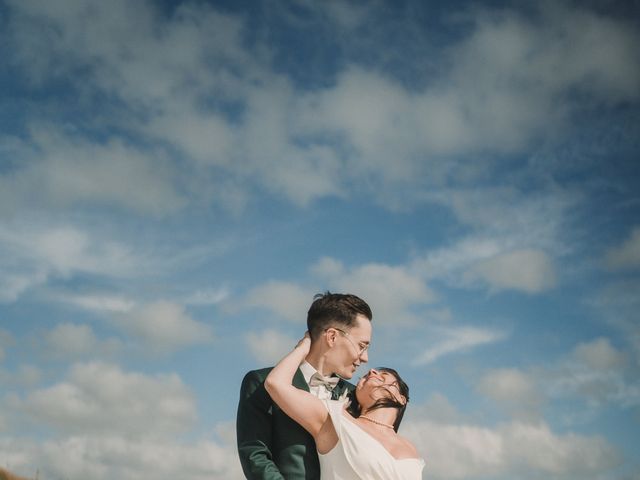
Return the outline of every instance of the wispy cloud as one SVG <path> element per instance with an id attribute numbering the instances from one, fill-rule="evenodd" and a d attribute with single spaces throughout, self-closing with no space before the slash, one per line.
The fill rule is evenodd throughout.
<path id="1" fill-rule="evenodd" d="M 96 292 L 96 293 L 77 294 L 69 293 L 51 293 L 48 297 L 55 301 L 57 301 L 84 309 L 101 313 L 121 313 L 129 311 L 135 306 L 135 301 L 125 296 L 113 294 Z"/>
<path id="2" fill-rule="evenodd" d="M 626 408 L 640 405 L 640 382 L 634 372 L 635 368 L 630 355 L 626 351 L 614 347 L 608 338 L 601 337 L 588 341 L 582 342 L 575 346 L 572 351 L 558 362 L 549 366 L 538 373 L 541 378 L 541 384 L 544 384 L 548 395 L 553 398 L 574 397 L 585 403 L 591 410 L 582 411 L 584 416 L 591 415 L 598 411 L 611 405 L 618 405 Z"/>
<path id="3" fill-rule="evenodd" d="M 483 329 L 475 327 L 455 327 L 457 328 L 440 329 L 440 340 L 434 345 L 424 350 L 424 352 L 415 358 L 413 363 L 416 365 L 423 365 L 433 363 L 441 357 L 455 353 L 462 353 L 467 352 L 477 347 L 488 344 L 500 341 L 507 337 L 506 333 L 493 330 Z"/>
<path id="4" fill-rule="evenodd" d="M 214 338 L 212 329 L 208 324 L 192 319 L 182 306 L 168 301 L 158 301 L 135 307 L 134 309 L 125 313 L 112 316 L 112 320 L 115 326 L 125 332 L 135 341 L 140 342 L 146 351 L 157 354 L 167 354 L 191 345 L 211 343 Z"/>
<path id="5" fill-rule="evenodd" d="M 478 263 L 465 273 L 465 278 L 472 280 L 478 278 L 488 283 L 491 289 L 497 291 L 507 289 L 519 290 L 529 293 L 537 293 L 555 286 L 556 280 L 555 268 L 549 256 L 544 252 L 532 250 L 522 250 L 502 254 L 482 261 Z"/>
<path id="6" fill-rule="evenodd" d="M 632 231 L 630 237 L 621 244 L 610 249 L 606 252 L 604 262 L 607 268 L 614 270 L 634 270 L 640 268 L 640 227 L 635 227 Z"/>
<path id="7" fill-rule="evenodd" d="M 7 288 L 1 298 L 12 302 L 29 288 L 43 284 L 52 276 L 68 277 L 77 274 L 90 274 L 111 276 L 120 278 L 138 274 L 143 268 L 144 262 L 140 256 L 135 255 L 129 246 L 118 241 L 99 237 L 84 229 L 71 225 L 42 223 L 30 224 L 26 221 L 20 222 L 6 222 L 0 229 L 0 264 L 2 268 L 0 275 L 0 284 L 4 284 Z"/>

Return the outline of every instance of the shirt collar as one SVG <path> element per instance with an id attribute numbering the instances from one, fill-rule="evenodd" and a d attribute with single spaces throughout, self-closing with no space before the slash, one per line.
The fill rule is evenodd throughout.
<path id="1" fill-rule="evenodd" d="M 317 370 L 309 363 L 305 360 L 299 367 L 302 373 L 307 384 L 308 384 L 311 378 L 314 373 L 317 373 Z"/>

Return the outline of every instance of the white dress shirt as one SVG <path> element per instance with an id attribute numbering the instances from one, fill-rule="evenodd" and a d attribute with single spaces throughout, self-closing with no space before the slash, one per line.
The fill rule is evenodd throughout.
<path id="1" fill-rule="evenodd" d="M 310 392 L 319 399 L 324 400 L 331 399 L 331 391 L 321 385 L 316 386 L 310 386 Z M 304 377 L 305 381 L 309 384 L 311 378 L 317 371 L 314 367 L 305 360 L 299 367 Z"/>

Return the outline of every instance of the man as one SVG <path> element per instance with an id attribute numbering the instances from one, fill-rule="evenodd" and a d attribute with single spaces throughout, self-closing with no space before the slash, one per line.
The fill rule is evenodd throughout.
<path id="1" fill-rule="evenodd" d="M 280 410 L 273 402 L 264 388 L 264 381 L 271 368 L 247 372 L 242 384 L 237 415 L 237 440 L 240 459 L 245 476 L 250 480 L 316 480 L 320 478 L 319 463 L 313 438 L 299 425 Z M 293 386 L 310 392 L 322 399 L 341 397 L 356 387 L 343 379 L 350 379 L 361 364 L 368 361 L 367 350 L 370 344 L 372 312 L 368 304 L 355 295 L 326 293 L 315 296 L 307 316 L 307 327 L 311 340 L 310 352 L 294 376 Z"/>

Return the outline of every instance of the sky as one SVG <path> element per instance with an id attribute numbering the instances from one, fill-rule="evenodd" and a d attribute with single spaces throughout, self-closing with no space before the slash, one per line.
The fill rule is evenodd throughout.
<path id="1" fill-rule="evenodd" d="M 307 309 L 317 292 L 353 292 L 368 301 L 374 313 L 370 365 L 395 367 L 410 386 L 410 403 L 400 432 L 413 441 L 426 461 L 423 479 L 442 480 L 566 479 L 629 480 L 640 478 L 640 175 L 640 6 L 637 1 L 447 2 L 408 0 L 337 1 L 0 0 L 0 465 L 22 475 L 48 480 L 158 479 L 215 480 L 242 478 L 235 448 L 235 416 L 241 379 L 247 370 L 272 365 L 303 336 Z"/>

